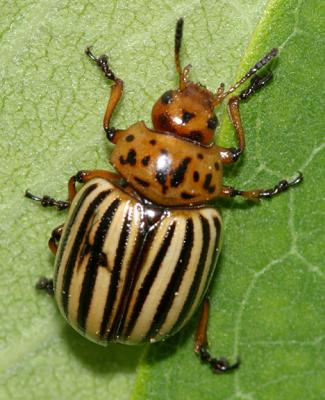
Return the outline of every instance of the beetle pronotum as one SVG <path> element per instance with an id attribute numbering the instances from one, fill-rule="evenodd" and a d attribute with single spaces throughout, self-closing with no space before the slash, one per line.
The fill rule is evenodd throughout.
<path id="1" fill-rule="evenodd" d="M 195 338 L 195 350 L 201 360 L 209 364 L 215 373 L 235 369 L 240 363 L 229 364 L 226 359 L 214 359 L 207 350 L 207 327 L 209 306 L 206 295 L 222 244 L 222 222 L 219 213 L 209 201 L 219 197 L 241 196 L 247 199 L 270 198 L 301 182 L 301 174 L 291 182 L 283 180 L 271 189 L 239 190 L 222 184 L 222 165 L 235 162 L 244 151 L 245 143 L 239 108 L 240 103 L 266 84 L 272 77 L 272 73 L 259 77 L 255 74 L 278 53 L 274 48 L 249 70 L 240 80 L 226 91 L 222 83 L 215 93 L 188 79 L 190 65 L 182 69 L 179 57 L 184 20 L 180 19 L 176 24 L 175 47 L 176 70 L 179 76 L 179 88 L 165 92 L 157 101 L 152 110 L 153 130 L 140 121 L 125 130 L 110 127 L 111 116 L 122 95 L 123 83 L 111 70 L 106 55 L 97 58 L 88 47 L 85 52 L 100 68 L 107 79 L 113 82 L 103 122 L 107 138 L 116 145 L 109 159 L 118 173 L 103 170 L 81 171 L 70 178 L 68 185 L 69 201 L 58 201 L 48 196 L 38 197 L 27 191 L 25 196 L 40 202 L 42 206 L 53 206 L 61 210 L 69 208 L 69 214 L 65 223 L 54 230 L 49 241 L 50 250 L 56 255 L 54 280 L 41 278 L 36 286 L 54 294 L 60 310 L 71 326 L 88 338 L 98 343 L 105 344 L 110 341 L 134 344 L 146 341 L 153 342 L 164 339 L 180 330 L 192 316 L 203 301 L 203 307 Z M 226 148 L 213 144 L 213 137 L 218 121 L 213 109 L 229 97 L 228 108 L 238 141 L 238 148 Z M 253 77 L 248 87 L 238 95 L 229 96 L 250 77 Z M 85 184 L 80 190 L 75 189 L 77 183 Z"/>

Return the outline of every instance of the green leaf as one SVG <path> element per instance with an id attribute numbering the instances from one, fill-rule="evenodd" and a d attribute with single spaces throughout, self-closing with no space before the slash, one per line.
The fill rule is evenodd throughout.
<path id="1" fill-rule="evenodd" d="M 324 330 L 324 203 L 322 203 L 324 154 L 324 116 L 321 102 L 324 86 L 320 72 L 323 68 L 322 39 L 324 32 L 324 3 L 320 1 L 294 0 L 211 2 L 205 1 L 154 1 L 112 2 L 62 1 L 20 1 L 2 2 L 0 20 L 1 63 L 0 142 L 1 189 L 0 194 L 0 277 L 0 399 L 167 399 L 298 399 L 319 400 L 325 391 L 323 334 Z M 246 205 L 240 201 L 221 202 L 225 224 L 225 244 L 211 291 L 211 317 L 209 327 L 209 340 L 212 353 L 233 359 L 239 354 L 243 363 L 238 371 L 224 376 L 214 376 L 192 353 L 192 339 L 196 321 L 170 340 L 157 345 L 134 347 L 113 345 L 103 348 L 85 340 L 68 327 L 51 299 L 34 291 L 34 283 L 40 275 L 52 276 L 54 260 L 47 249 L 47 240 L 52 229 L 64 221 L 64 213 L 43 209 L 22 197 L 26 187 L 36 194 L 49 194 L 64 200 L 68 178 L 80 169 L 106 168 L 109 147 L 102 133 L 101 122 L 109 87 L 98 70 L 83 55 L 84 47 L 93 43 L 95 52 L 108 51 L 113 69 L 126 82 L 125 95 L 114 117 L 114 125 L 124 127 L 143 118 L 149 125 L 151 105 L 159 95 L 177 82 L 173 56 L 173 39 L 175 22 L 181 15 L 186 19 L 181 62 L 193 64 L 191 78 L 215 89 L 222 80 L 229 86 L 271 47 L 279 46 L 280 52 L 277 62 L 273 64 L 274 81 L 242 106 L 242 117 L 247 137 L 247 150 L 244 159 L 225 173 L 225 183 L 241 188 L 268 187 L 284 177 L 293 177 L 299 169 L 304 173 L 305 183 L 274 199 L 255 205 Z M 220 109 L 222 123 L 218 141 L 231 146 L 235 143 L 225 109 Z"/>

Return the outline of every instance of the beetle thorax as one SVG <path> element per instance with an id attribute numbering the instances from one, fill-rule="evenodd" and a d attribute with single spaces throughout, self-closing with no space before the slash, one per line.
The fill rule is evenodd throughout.
<path id="1" fill-rule="evenodd" d="M 161 131 L 170 132 L 197 142 L 204 144 L 209 144 L 212 142 L 215 130 L 218 122 L 214 110 L 214 95 L 205 88 L 196 83 L 188 82 L 184 89 L 170 90 L 164 93 L 158 100 L 153 107 L 152 112 L 152 119 L 154 128 Z"/>

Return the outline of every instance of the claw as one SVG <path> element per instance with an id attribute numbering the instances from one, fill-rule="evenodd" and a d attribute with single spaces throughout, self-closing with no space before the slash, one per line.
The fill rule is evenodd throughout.
<path id="1" fill-rule="evenodd" d="M 288 182 L 289 186 L 294 186 L 298 184 L 303 181 L 303 176 L 302 172 L 298 171 L 298 173 L 297 177 L 296 177 L 291 181 Z"/>

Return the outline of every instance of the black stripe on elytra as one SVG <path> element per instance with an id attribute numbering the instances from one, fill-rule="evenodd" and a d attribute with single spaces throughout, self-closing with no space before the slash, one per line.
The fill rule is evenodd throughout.
<path id="1" fill-rule="evenodd" d="M 117 209 L 120 203 L 120 199 L 116 198 L 110 205 L 101 217 L 100 222 L 95 234 L 94 240 L 84 275 L 82 286 L 79 298 L 79 302 L 77 318 L 78 326 L 81 330 L 85 330 L 86 323 L 91 302 L 93 294 L 93 291 L 97 276 L 98 269 L 99 267 L 100 257 L 106 237 Z"/>
<path id="2" fill-rule="evenodd" d="M 177 263 L 174 268 L 174 272 L 170 278 L 166 289 L 161 299 L 155 314 L 150 328 L 146 335 L 147 341 L 155 337 L 159 331 L 171 309 L 172 304 L 175 298 L 175 293 L 178 291 L 189 263 L 192 251 L 194 235 L 193 222 L 192 218 L 188 218 L 186 222 L 185 236 L 183 242 L 183 244 Z"/>
<path id="3" fill-rule="evenodd" d="M 62 294 L 61 292 L 62 305 L 64 312 L 67 315 L 68 310 L 69 294 L 70 285 L 79 251 L 80 251 L 80 247 L 83 240 L 88 227 L 89 222 L 92 218 L 96 209 L 100 204 L 112 191 L 111 189 L 104 191 L 100 192 L 93 201 L 89 205 L 79 226 L 77 234 L 74 242 L 71 247 L 71 249 L 65 269 L 63 277 L 62 286 Z"/>
<path id="4" fill-rule="evenodd" d="M 85 199 L 91 192 L 97 188 L 97 184 L 93 184 L 84 190 L 76 205 L 74 206 L 72 214 L 69 219 L 68 223 L 65 227 L 65 232 L 64 236 L 60 238 L 60 244 L 58 252 L 56 256 L 56 260 L 55 264 L 56 266 L 54 276 L 54 283 L 56 283 L 57 278 L 58 270 L 60 267 L 64 251 L 65 251 L 66 245 L 72 228 L 75 223 L 76 218 L 80 209 L 83 204 Z"/>
<path id="5" fill-rule="evenodd" d="M 188 314 L 197 298 L 197 293 L 201 284 L 202 277 L 204 272 L 208 253 L 211 242 L 210 226 L 208 220 L 200 214 L 200 218 L 202 230 L 202 245 L 198 264 L 188 293 L 184 304 L 177 321 L 172 330 L 176 332 L 181 326 Z"/>
<path id="6" fill-rule="evenodd" d="M 159 269 L 162 263 L 167 252 L 173 237 L 176 226 L 175 221 L 169 225 L 160 247 L 153 262 L 150 267 L 141 287 L 139 290 L 137 298 L 125 332 L 126 337 L 130 335 L 135 325 L 137 319 L 140 313 L 151 288 L 156 277 Z M 154 239 L 155 240 L 158 228 L 157 228 L 149 232 L 146 241 L 139 263 L 139 265 L 144 265 L 148 256 L 151 247 Z"/>
<path id="7" fill-rule="evenodd" d="M 222 231 L 222 227 L 220 219 L 218 217 L 214 217 L 213 219 L 215 230 L 216 236 L 213 249 L 214 249 L 214 252 L 212 256 L 209 274 L 208 275 L 207 277 L 205 290 L 202 293 L 202 295 L 199 303 L 201 303 L 206 296 L 206 293 L 209 287 L 211 279 L 214 273 L 219 254 L 221 249 L 220 246 L 220 240 Z"/>
<path id="8" fill-rule="evenodd" d="M 127 272 L 124 286 L 120 301 L 119 308 L 116 314 L 116 318 L 119 318 L 118 323 L 115 328 L 113 334 L 113 340 L 119 338 L 120 340 L 127 339 L 123 333 L 125 327 L 128 310 L 129 305 L 133 295 L 135 285 L 136 285 L 138 277 L 141 272 L 141 268 L 142 264 L 139 261 L 139 256 L 142 252 L 144 245 L 145 241 L 145 237 L 147 233 L 147 229 L 143 229 L 143 226 L 138 226 L 138 232 L 136 240 L 132 245 L 133 249 L 129 264 L 129 268 Z"/>
<path id="9" fill-rule="evenodd" d="M 130 302 L 132 298 L 134 292 L 134 288 L 137 283 L 139 277 L 141 272 L 141 264 L 139 255 L 141 254 L 144 246 L 147 231 L 142 228 L 139 230 L 136 242 L 133 246 L 132 256 L 129 264 L 130 266 L 129 270 L 127 271 L 123 293 L 122 292 L 120 307 L 118 312 L 120 316 L 119 325 L 117 329 L 114 334 L 114 339 L 118 338 L 124 340 L 128 339 L 124 334 L 124 330 L 127 325 L 128 321 L 127 319 Z"/>
<path id="10" fill-rule="evenodd" d="M 124 219 L 119 238 L 117 248 L 115 254 L 111 277 L 107 293 L 103 316 L 102 318 L 100 330 L 100 337 L 104 338 L 115 302 L 120 279 L 120 276 L 125 254 L 128 244 L 128 240 L 131 229 L 134 209 L 129 206 L 127 214 Z M 107 340 L 115 336 L 113 331 L 117 329 L 117 325 L 120 320 L 119 309 L 117 312 L 109 333 L 107 336 Z M 128 270 L 125 275 L 128 276 Z M 124 281 L 124 286 L 126 283 Z"/>

